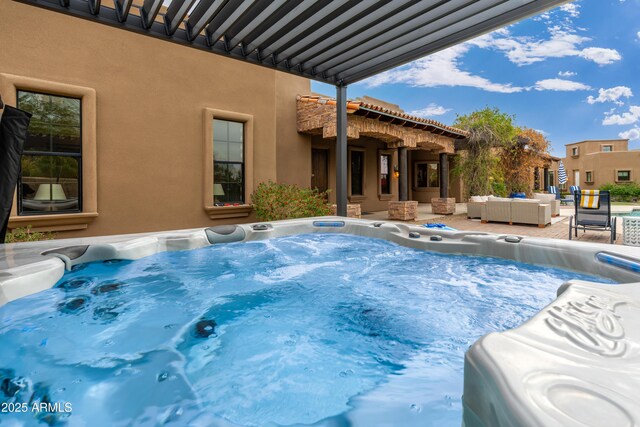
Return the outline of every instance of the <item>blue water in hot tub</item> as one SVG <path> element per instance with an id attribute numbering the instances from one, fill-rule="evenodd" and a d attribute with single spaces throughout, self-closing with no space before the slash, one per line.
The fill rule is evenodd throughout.
<path id="1" fill-rule="evenodd" d="M 0 412 L 0 425 L 66 425 L 70 426 L 131 425 L 260 426 L 302 424 L 371 426 L 382 425 L 423 426 L 460 426 L 464 351 L 482 335 L 518 326 L 554 299 L 556 290 L 567 279 L 605 280 L 572 272 L 491 258 L 445 255 L 410 249 L 382 240 L 336 234 L 313 234 L 234 244 L 216 245 L 196 250 L 156 254 L 136 261 L 86 263 L 70 272 L 52 289 L 15 301 L 0 308 L 0 401 L 6 412 Z M 32 403 L 59 403 L 56 413 L 32 411 Z M 27 403 L 27 412 L 15 412 L 20 403 Z"/>

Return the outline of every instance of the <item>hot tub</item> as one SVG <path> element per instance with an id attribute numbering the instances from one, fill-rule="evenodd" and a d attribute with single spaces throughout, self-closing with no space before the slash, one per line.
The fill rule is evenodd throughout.
<path id="1" fill-rule="evenodd" d="M 601 425 L 604 420 L 638 421 L 633 365 L 637 352 L 638 293 L 632 283 L 640 280 L 637 250 L 607 245 L 427 229 L 398 224 L 331 217 L 181 231 L 5 246 L 0 282 L 0 311 L 0 398 L 8 420 L 74 425 L 146 424 L 259 425 L 271 424 L 372 425 L 458 425 L 464 420 L 465 425 Z M 34 403 L 48 409 L 34 412 Z"/>

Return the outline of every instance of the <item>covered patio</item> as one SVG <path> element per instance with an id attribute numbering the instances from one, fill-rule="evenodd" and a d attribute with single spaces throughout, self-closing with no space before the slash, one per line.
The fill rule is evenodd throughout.
<path id="1" fill-rule="evenodd" d="M 416 219 L 418 202 L 430 203 L 435 199 L 436 209 L 443 213 L 453 213 L 455 200 L 461 200 L 460 188 L 456 188 L 455 195 L 450 197 L 450 164 L 453 160 L 455 141 L 466 138 L 467 132 L 435 121 L 406 114 L 396 105 L 388 104 L 383 101 L 365 97 L 347 102 L 347 196 L 353 212 L 369 212 L 389 209 L 391 219 Z M 312 186 L 324 191 L 335 187 L 336 119 L 336 99 L 316 95 L 297 96 L 297 131 L 312 136 Z"/>

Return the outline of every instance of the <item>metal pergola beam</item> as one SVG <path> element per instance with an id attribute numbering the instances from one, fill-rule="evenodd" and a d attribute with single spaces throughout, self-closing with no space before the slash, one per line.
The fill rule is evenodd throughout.
<path id="1" fill-rule="evenodd" d="M 167 9 L 163 16 L 164 26 L 155 21 L 163 5 L 163 0 L 144 0 L 142 6 L 133 6 L 133 0 L 115 0 L 114 7 L 108 7 L 99 0 L 14 0 L 184 45 L 335 85 L 347 85 L 438 51 L 568 1 L 562 0 L 351 0 L 347 2 L 336 0 L 166 0 Z"/>

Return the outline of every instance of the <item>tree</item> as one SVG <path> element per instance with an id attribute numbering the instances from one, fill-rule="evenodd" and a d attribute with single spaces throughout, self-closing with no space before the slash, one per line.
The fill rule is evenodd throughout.
<path id="1" fill-rule="evenodd" d="M 504 175 L 496 152 L 512 144 L 519 132 L 514 123 L 515 117 L 502 112 L 498 109 L 487 107 L 467 115 L 457 116 L 454 126 L 468 131 L 471 135 L 467 138 L 465 151 L 457 157 L 454 172 L 461 177 L 465 187 L 466 196 L 492 194 L 505 195 Z"/>
<path id="2" fill-rule="evenodd" d="M 543 167 L 545 158 L 548 156 L 549 142 L 540 132 L 524 127 L 514 139 L 502 147 L 500 158 L 500 166 L 503 171 L 506 185 L 508 192 L 531 192 L 530 184 L 533 170 L 538 167 Z"/>

